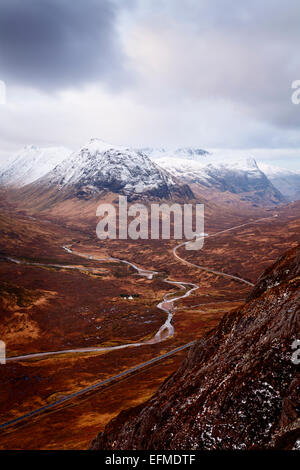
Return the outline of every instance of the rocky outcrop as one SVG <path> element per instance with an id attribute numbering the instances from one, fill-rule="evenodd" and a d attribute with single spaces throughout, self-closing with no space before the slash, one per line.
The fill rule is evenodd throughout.
<path id="1" fill-rule="evenodd" d="M 289 449 L 298 448 L 300 442 L 299 409 L 300 366 L 292 362 L 292 343 L 300 334 L 300 246 L 288 252 L 262 275 L 243 307 L 225 316 L 218 326 L 195 344 L 178 370 L 164 383 L 147 403 L 134 409 L 124 411 L 107 425 L 105 430 L 91 444 L 91 449 L 166 449 L 188 450 L 205 449 L 263 449 L 270 448 Z"/>

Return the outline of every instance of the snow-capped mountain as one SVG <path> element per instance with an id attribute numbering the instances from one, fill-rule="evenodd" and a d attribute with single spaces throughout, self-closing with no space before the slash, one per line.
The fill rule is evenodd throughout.
<path id="1" fill-rule="evenodd" d="M 63 192 L 71 190 L 79 198 L 89 198 L 104 191 L 127 195 L 131 200 L 143 197 L 173 198 L 177 196 L 191 199 L 194 195 L 188 185 L 192 185 L 199 195 L 205 195 L 208 190 L 213 198 L 214 192 L 229 192 L 239 196 L 239 198 L 256 204 L 275 204 L 289 200 L 300 199 L 300 173 L 256 163 L 255 159 L 246 155 L 240 151 L 218 150 L 207 151 L 200 148 L 187 147 L 178 149 L 154 148 L 135 149 L 113 145 L 98 139 L 91 139 L 87 145 L 72 153 L 67 148 L 40 148 L 33 146 L 26 147 L 13 158 L 8 165 L 0 170 L 0 184 L 17 187 L 21 187 L 37 182 L 38 186 L 52 187 Z"/>
<path id="2" fill-rule="evenodd" d="M 189 147 L 185 147 L 172 149 L 162 148 L 158 148 L 146 147 L 148 148 L 139 149 L 142 151 L 152 159 L 157 160 L 164 158 L 179 158 L 187 160 L 198 161 L 204 160 L 204 157 L 210 155 L 208 151 L 199 148 Z"/>
<path id="3" fill-rule="evenodd" d="M 217 160 L 213 158 L 195 161 L 181 158 L 167 157 L 158 159 L 156 161 L 159 165 L 166 169 L 175 176 L 186 179 L 194 183 L 201 183 L 207 186 L 214 186 L 222 190 L 229 190 L 234 192 L 235 180 L 239 177 L 243 179 L 243 189 L 247 191 L 247 183 L 262 177 L 263 173 L 259 169 L 254 159 L 252 158 L 246 158 L 243 160 L 231 161 L 223 160 Z"/>
<path id="4" fill-rule="evenodd" d="M 176 178 L 160 167 L 141 151 L 111 145 L 98 139 L 92 139 L 78 151 L 74 152 L 65 160 L 37 182 L 39 184 L 57 187 L 60 191 L 70 191 L 80 198 L 88 198 L 105 191 L 126 195 L 131 199 L 139 198 L 145 196 L 150 196 L 162 198 L 169 198 L 173 196 L 192 198 L 193 194 L 186 184 L 180 185 Z"/>
<path id="5" fill-rule="evenodd" d="M 300 199 L 300 171 L 293 171 L 274 166 L 268 165 L 263 163 L 259 163 L 260 169 L 265 173 L 268 178 L 272 183 L 288 200 L 293 201 Z"/>
<path id="6" fill-rule="evenodd" d="M 155 159 L 156 163 L 180 180 L 190 184 L 195 184 L 203 187 L 217 190 L 223 192 L 227 191 L 236 194 L 242 195 L 244 199 L 256 203 L 275 203 L 284 202 L 284 198 L 280 191 L 274 187 L 272 183 L 258 166 L 254 158 L 248 156 L 231 158 L 212 153 L 199 154 L 197 155 L 193 154 L 193 158 L 179 158 L 173 153 Z M 152 151 L 152 155 L 158 155 L 158 154 Z"/>
<path id="7" fill-rule="evenodd" d="M 71 152 L 69 149 L 62 147 L 56 147 L 40 148 L 32 145 L 24 147 L 10 162 L 7 166 L 2 167 L 0 171 L 0 184 L 17 187 L 22 187 L 33 182 L 47 173 L 69 156 Z"/>

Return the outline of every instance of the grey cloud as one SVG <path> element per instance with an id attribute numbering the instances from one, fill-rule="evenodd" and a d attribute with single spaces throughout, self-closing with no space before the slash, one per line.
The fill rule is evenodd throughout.
<path id="1" fill-rule="evenodd" d="M 177 99 L 181 97 L 201 104 L 204 100 L 225 100 L 240 109 L 247 120 L 247 115 L 255 119 L 285 128 L 297 128 L 300 124 L 300 110 L 291 103 L 291 84 L 293 80 L 300 78 L 300 58 L 297 49 L 300 39 L 300 0 L 263 0 L 240 1 L 232 0 L 160 0 L 152 11 L 154 18 L 150 16 L 148 11 L 143 20 L 150 30 L 155 31 L 155 23 L 160 22 L 155 35 L 163 34 L 162 47 L 164 41 L 168 41 L 170 66 L 165 78 L 165 88 L 168 84 L 174 91 L 171 95 Z M 149 3 L 141 0 L 141 4 Z"/>
<path id="2" fill-rule="evenodd" d="M 266 35 L 267 34 L 279 35 L 287 37 L 299 33 L 299 23 L 300 5 L 298 0 L 287 0 L 284 2 L 280 0 L 251 0 L 251 2 L 244 0 L 238 2 L 235 0 L 160 0 L 154 3 L 152 11 L 167 13 L 171 20 L 178 20 L 195 25 L 196 30 L 204 32 L 210 29 L 217 29 L 224 32 L 238 32 L 248 36 L 260 34 Z M 149 4 L 147 0 L 140 0 L 141 5 Z"/>
<path id="3" fill-rule="evenodd" d="M 0 77 L 10 83 L 18 84 L 47 89 L 71 87 L 99 80 L 114 86 L 120 86 L 128 78 L 125 61 L 116 27 L 116 21 L 119 7 L 111 0 L 0 0 Z M 127 6 L 131 2 L 125 1 L 122 6 Z"/>
<path id="4" fill-rule="evenodd" d="M 300 78 L 300 56 L 297 49 L 300 39 L 300 4 L 299 0 L 179 0 L 0 0 L 0 79 L 7 81 L 8 97 L 19 105 L 0 113 L 1 128 L 0 137 L 8 141 L 56 139 L 61 145 L 69 135 L 67 145 L 82 143 L 92 135 L 98 135 L 109 141 L 146 144 L 218 146 L 300 147 L 300 107 L 291 103 L 291 82 Z M 37 91 L 70 88 L 76 89 L 67 100 L 63 93 L 57 97 L 41 93 L 34 104 L 31 98 Z M 80 87 L 95 82 L 102 82 L 98 87 Z M 115 92 L 122 88 L 123 94 Z"/>

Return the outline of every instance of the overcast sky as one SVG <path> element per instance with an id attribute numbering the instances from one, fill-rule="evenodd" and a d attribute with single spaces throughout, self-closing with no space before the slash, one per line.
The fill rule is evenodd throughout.
<path id="1" fill-rule="evenodd" d="M 0 155 L 2 159 L 24 145 L 63 145 L 75 149 L 94 136 L 113 143 L 138 146 L 198 146 L 204 148 L 265 148 L 261 158 L 289 168 L 299 168 L 300 144 L 300 105 L 291 104 L 292 81 L 300 78 L 300 0 L 253 0 L 249 1 L 223 0 L 0 0 L 0 79 L 6 83 L 7 99 L 5 106 L 0 104 Z"/>

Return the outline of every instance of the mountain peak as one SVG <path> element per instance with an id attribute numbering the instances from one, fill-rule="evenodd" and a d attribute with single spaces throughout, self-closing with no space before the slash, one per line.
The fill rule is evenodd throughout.
<path id="1" fill-rule="evenodd" d="M 140 149 L 147 154 L 151 159 L 155 160 L 163 158 L 167 158 L 174 159 L 178 158 L 188 160 L 200 162 L 205 161 L 206 156 L 210 155 L 208 151 L 195 147 L 184 147 L 171 149 L 162 147 L 160 148 L 155 148 L 147 147 L 147 148 Z"/>
<path id="2" fill-rule="evenodd" d="M 25 145 L 24 148 L 24 150 L 38 150 L 39 147 L 33 144 L 28 144 L 30 145 Z"/>
<path id="3" fill-rule="evenodd" d="M 170 199 L 171 193 L 190 198 L 194 196 L 186 184 L 181 186 L 175 178 L 162 169 L 144 153 L 140 151 L 118 146 L 114 146 L 99 139 L 94 138 L 55 168 L 45 178 L 47 183 L 72 192 L 79 198 L 88 198 L 105 191 L 118 193 L 133 198 L 143 195 Z"/>
<path id="4" fill-rule="evenodd" d="M 123 148 L 122 147 L 114 145 L 99 138 L 94 137 L 89 140 L 87 144 L 82 147 L 82 148 L 86 148 L 90 151 L 94 153 L 98 152 L 98 153 L 111 149 Z"/>
<path id="5" fill-rule="evenodd" d="M 283 196 L 272 184 L 258 166 L 256 160 L 251 155 L 226 152 L 224 154 L 220 151 L 216 152 L 212 151 L 212 153 L 207 153 L 199 158 L 186 158 L 185 154 L 181 154 L 174 156 L 163 155 L 155 160 L 157 164 L 164 168 L 170 173 L 185 183 L 199 185 L 200 190 L 204 187 L 210 190 L 216 190 L 222 192 L 228 192 L 241 195 L 244 201 L 250 202 L 257 205 L 271 205 L 286 201 Z"/>

